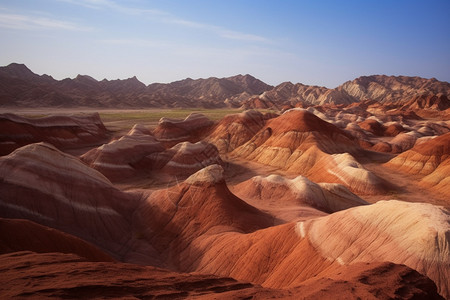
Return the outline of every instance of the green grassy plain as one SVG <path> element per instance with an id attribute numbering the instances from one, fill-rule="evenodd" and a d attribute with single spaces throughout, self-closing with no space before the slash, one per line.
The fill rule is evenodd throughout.
<path id="1" fill-rule="evenodd" d="M 225 115 L 229 114 L 238 113 L 242 111 L 238 109 L 153 109 L 155 110 L 149 109 L 150 110 L 122 111 L 105 112 L 99 111 L 100 116 L 104 122 L 131 120 L 150 122 L 158 122 L 160 118 L 165 117 L 169 118 L 182 119 L 186 118 L 190 114 L 195 112 L 203 114 L 212 120 L 218 120 L 222 119 Z"/>
<path id="2" fill-rule="evenodd" d="M 103 122 L 108 129 L 114 132 L 123 134 L 126 131 L 130 130 L 134 124 L 141 124 L 149 127 L 150 129 L 156 127 L 159 120 L 163 117 L 177 119 L 184 119 L 190 114 L 195 112 L 200 113 L 212 120 L 217 121 L 229 114 L 233 114 L 241 112 L 243 110 L 235 109 L 147 109 L 143 110 L 126 110 L 104 111 L 98 111 Z"/>

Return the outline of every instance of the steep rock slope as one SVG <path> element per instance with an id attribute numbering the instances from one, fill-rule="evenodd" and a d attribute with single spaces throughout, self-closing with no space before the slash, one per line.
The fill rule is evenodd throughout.
<path id="1" fill-rule="evenodd" d="M 405 173 L 425 175 L 421 180 L 419 184 L 426 188 L 431 188 L 432 191 L 441 193 L 450 196 L 450 132 L 428 140 L 415 146 L 411 149 L 395 157 L 384 165 L 388 167 Z"/>
<path id="2" fill-rule="evenodd" d="M 258 111 L 254 110 L 250 110 L 237 114 L 226 115 L 214 128 L 207 138 L 207 140 L 217 146 L 220 153 L 225 153 L 233 151 L 236 148 L 240 146 L 252 138 L 264 125 L 266 120 L 270 118 L 270 115 L 265 115 Z"/>
<path id="3" fill-rule="evenodd" d="M 367 205 L 368 203 L 349 191 L 347 188 L 339 184 L 323 183 L 316 184 L 305 177 L 299 176 L 293 179 L 289 179 L 279 175 L 272 175 L 265 177 L 257 176 L 250 179 L 237 185 L 234 189 L 239 197 L 244 199 L 253 198 L 257 201 L 262 202 L 270 201 L 273 199 L 280 203 L 288 203 L 313 207 L 328 213 L 334 212 L 360 205 Z"/>
<path id="4" fill-rule="evenodd" d="M 445 99 L 450 95 L 450 84 L 447 82 L 442 82 L 435 79 L 428 79 L 417 77 L 397 76 L 373 75 L 371 76 L 362 76 L 350 81 L 346 82 L 334 89 L 328 89 L 324 87 L 308 86 L 301 84 L 293 84 L 289 82 L 283 83 L 264 93 L 257 98 L 265 104 L 266 108 L 276 108 L 280 109 L 285 105 L 295 106 L 308 105 L 322 105 L 327 104 L 348 105 L 352 103 L 359 102 L 369 99 L 384 103 L 398 103 L 405 104 L 411 99 L 418 96 L 426 98 L 439 97 Z M 243 103 L 247 109 L 251 108 L 255 108 L 255 97 Z M 449 104 L 439 104 L 441 108 Z"/>
<path id="5" fill-rule="evenodd" d="M 284 112 L 281 116 L 268 120 L 263 128 L 246 143 L 234 150 L 231 154 L 264 164 L 280 168 L 296 174 L 307 176 L 317 182 L 326 182 L 343 183 L 356 192 L 372 194 L 386 191 L 388 188 L 385 182 L 359 164 L 351 154 L 356 155 L 361 153 L 361 149 L 351 136 L 334 125 L 323 120 L 307 110 L 301 109 L 295 109 Z"/>
<path id="6" fill-rule="evenodd" d="M 145 126 L 136 124 L 128 133 L 117 140 L 114 140 L 97 148 L 91 150 L 81 156 L 82 160 L 111 180 L 119 180 L 128 178 L 134 176 L 138 173 L 135 166 L 137 164 L 148 155 L 157 152 L 161 152 L 165 150 L 163 146 L 151 133 Z"/>
<path id="7" fill-rule="evenodd" d="M 0 106 L 45 107 L 61 106 L 66 107 L 86 106 L 93 107 L 119 107 L 123 108 L 132 107 L 226 107 L 236 101 L 238 106 L 241 98 L 260 93 L 273 88 L 250 75 L 239 75 L 227 78 L 187 79 L 165 84 L 156 83 L 146 86 L 135 77 L 122 80 L 105 80 L 99 81 L 87 75 L 78 75 L 75 79 L 68 78 L 58 81 L 47 75 L 40 76 L 35 74 L 24 65 L 14 63 L 4 67 L 0 67 Z"/>
<path id="8" fill-rule="evenodd" d="M 358 262 L 381 261 L 390 261 L 407 265 L 428 276 L 436 283 L 441 294 L 445 297 L 450 297 L 449 281 L 450 275 L 450 213 L 443 208 L 423 203 L 410 203 L 392 200 L 390 201 L 381 201 L 369 206 L 363 206 L 336 213 L 329 216 L 301 223 L 297 226 L 301 226 L 313 245 L 323 257 L 343 265 Z"/>
<path id="9" fill-rule="evenodd" d="M 190 262 L 179 256 L 180 252 L 189 247 L 193 240 L 214 234 L 220 234 L 228 232 L 250 232 L 273 225 L 273 218 L 249 205 L 231 193 L 225 183 L 223 176 L 223 168 L 218 165 L 211 165 L 197 172 L 181 183 L 172 187 L 147 193 L 146 199 L 135 212 L 134 218 L 140 226 L 141 235 L 153 245 L 165 260 L 168 267 L 180 270 L 185 270 L 185 264 Z M 190 254 L 193 258 L 197 258 L 202 254 L 192 249 Z"/>
<path id="10" fill-rule="evenodd" d="M 136 195 L 124 193 L 115 188 L 108 179 L 98 172 L 88 167 L 77 158 L 61 152 L 49 144 L 40 143 L 26 146 L 18 149 L 9 155 L 0 159 L 0 216 L 8 218 L 25 218 L 46 226 L 58 229 L 86 240 L 107 251 L 116 257 L 122 259 L 127 255 L 131 245 L 133 244 L 131 218 L 133 212 L 139 204 L 140 198 Z"/>
<path id="11" fill-rule="evenodd" d="M 391 167 L 403 172 L 414 174 L 418 174 L 427 175 L 435 171 L 441 164 L 445 165 L 450 163 L 450 132 L 443 135 L 429 140 L 429 141 L 422 143 L 399 155 L 394 158 L 387 163 L 386 166 Z"/>
<path id="12" fill-rule="evenodd" d="M 166 117 L 161 118 L 157 126 L 154 130 L 153 133 L 156 138 L 167 147 L 171 147 L 181 142 L 187 141 L 192 142 L 196 142 L 200 141 L 202 137 L 206 136 L 214 123 L 205 116 L 198 113 L 192 113 L 183 120 L 164 118 Z"/>

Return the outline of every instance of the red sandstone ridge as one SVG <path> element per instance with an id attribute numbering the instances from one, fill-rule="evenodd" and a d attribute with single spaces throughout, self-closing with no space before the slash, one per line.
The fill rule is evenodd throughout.
<path id="1" fill-rule="evenodd" d="M 374 194 L 387 191 L 390 187 L 381 179 L 364 168 L 350 153 L 356 155 L 363 151 L 351 136 L 336 126 L 323 120 L 312 113 L 303 109 L 293 109 L 284 113 L 280 116 L 267 121 L 265 126 L 246 143 L 234 150 L 232 154 L 264 164 L 280 168 L 292 173 L 304 175 L 317 182 L 331 182 L 344 184 L 354 191 L 366 194 Z"/>
<path id="2" fill-rule="evenodd" d="M 450 101 L 448 98 L 449 95 L 441 94 L 432 94 L 430 95 L 422 95 L 414 97 L 403 105 L 402 109 L 408 109 L 416 111 L 424 109 L 431 110 L 435 110 L 442 111 L 446 110 L 450 108 Z"/>
<path id="3" fill-rule="evenodd" d="M 236 148 L 240 146 L 252 138 L 264 125 L 266 120 L 274 116 L 267 114 L 265 115 L 258 111 L 254 110 L 249 110 L 238 114 L 233 114 L 225 116 L 213 129 L 207 140 L 216 145 L 220 152 L 221 153 L 231 152 Z"/>
<path id="4" fill-rule="evenodd" d="M 335 126 L 321 119 L 308 111 L 301 109 L 294 109 L 284 113 L 280 116 L 267 121 L 266 125 L 245 144 L 236 149 L 233 153 L 240 156 L 266 164 L 289 169 L 300 168 L 300 164 L 302 169 L 309 169 L 311 164 L 305 166 L 301 163 L 297 163 L 302 158 L 302 153 L 311 147 L 315 147 L 321 152 L 332 153 L 349 151 L 353 152 L 358 149 L 357 145 L 352 141 L 350 136 Z"/>
<path id="5" fill-rule="evenodd" d="M 139 173 L 136 167 L 145 157 L 153 153 L 163 152 L 165 149 L 162 145 L 151 133 L 145 126 L 136 124 L 128 133 L 117 140 L 114 140 L 97 148 L 91 150 L 81 156 L 81 159 L 95 169 L 99 171 L 108 178 L 114 181 L 128 179 L 135 176 Z"/>
<path id="6" fill-rule="evenodd" d="M 323 183 L 316 184 L 305 177 L 299 176 L 293 179 L 288 179 L 278 175 L 271 175 L 266 177 L 257 176 L 237 185 L 234 189 L 237 195 L 244 199 L 252 198 L 256 202 L 275 202 L 274 205 L 282 206 L 282 204 L 300 205 L 312 207 L 328 213 L 334 212 L 360 205 L 367 205 L 368 203 L 351 192 L 345 187 L 339 184 Z"/>
<path id="7" fill-rule="evenodd" d="M 137 165 L 141 168 L 153 170 L 153 174 L 161 179 L 167 176 L 169 181 L 175 179 L 177 180 L 184 179 L 207 166 L 217 164 L 222 166 L 223 162 L 216 147 L 209 143 L 202 141 L 197 143 L 183 142 L 177 144 L 171 148 L 159 153 L 154 153 L 147 156 L 139 163 Z"/>
<path id="8" fill-rule="evenodd" d="M 399 201 L 381 201 L 369 206 L 363 206 L 336 213 L 329 216 L 305 222 L 301 227 L 304 233 L 318 252 L 329 260 L 334 261 L 344 265 L 358 262 L 377 261 L 389 261 L 407 265 L 428 276 L 437 284 L 440 294 L 448 298 L 450 294 L 449 285 L 450 270 L 449 266 L 450 262 L 450 214 L 445 208 L 423 203 L 410 203 Z"/>
<path id="9" fill-rule="evenodd" d="M 9 155 L 0 158 L 0 216 L 6 218 L 25 218 L 46 226 L 58 229 L 84 239 L 107 251 L 117 258 L 122 259 L 130 254 L 128 245 L 133 244 L 132 235 L 132 215 L 139 202 L 139 197 L 119 191 L 103 175 L 87 166 L 75 157 L 65 154 L 48 144 L 41 143 L 26 146 L 18 149 Z"/>
<path id="10" fill-rule="evenodd" d="M 229 232 L 238 232 L 247 233 L 273 225 L 273 217 L 249 205 L 230 192 L 223 178 L 223 168 L 218 165 L 211 165 L 197 172 L 184 181 L 170 188 L 146 192 L 146 199 L 136 211 L 134 218 L 139 224 L 142 238 L 149 241 L 163 259 L 168 267 L 178 270 L 185 270 L 194 259 L 199 258 L 202 254 L 191 247 L 191 243 Z"/>
<path id="11" fill-rule="evenodd" d="M 17 150 L 10 155 L 0 159 L 1 175 L 0 203 L 2 216 L 12 218 L 24 217 L 74 234 L 92 242 L 122 261 L 146 263 L 183 272 L 193 272 L 233 278 L 268 288 L 295 290 L 303 286 L 315 296 L 324 295 L 312 287 L 322 286 L 339 287 L 351 294 L 349 290 L 338 283 L 343 278 L 358 278 L 357 292 L 372 296 L 373 285 L 379 284 L 378 295 L 382 292 L 392 296 L 399 295 L 396 290 L 400 288 L 407 294 L 433 290 L 433 286 L 426 278 L 403 266 L 397 267 L 392 264 L 359 265 L 357 264 L 390 261 L 406 265 L 430 277 L 437 285 L 441 294 L 448 297 L 449 215 L 445 209 L 428 204 L 418 204 L 395 201 L 387 201 L 347 209 L 324 217 L 274 226 L 274 218 L 242 201 L 227 188 L 220 165 L 206 167 L 175 186 L 158 190 L 144 190 L 127 193 L 118 190 L 104 177 L 75 158 L 65 154 L 48 145 L 34 144 Z M 384 275 L 392 279 L 387 286 L 381 279 Z M 339 281 L 334 283 L 326 278 Z"/>
<path id="12" fill-rule="evenodd" d="M 171 147 L 177 144 L 177 143 L 186 141 L 193 142 L 199 141 L 206 136 L 213 124 L 213 122 L 203 115 L 198 113 L 192 113 L 183 120 L 164 118 L 160 118 L 158 125 L 153 132 L 154 136 L 163 144 L 167 147 Z"/>
<path id="13" fill-rule="evenodd" d="M 102 122 L 98 113 L 89 115 L 87 114 L 64 116 L 51 116 L 35 118 L 29 118 L 11 114 L 0 114 L 0 155 L 5 155 L 22 146 L 33 143 L 40 142 L 47 142 L 61 149 L 75 148 L 90 145 L 94 145 L 104 141 L 107 137 L 107 131 Z"/>
<path id="14" fill-rule="evenodd" d="M 422 186 L 427 187 L 446 195 L 450 195 L 450 132 L 443 135 L 429 140 L 416 146 L 394 158 L 385 164 L 386 166 L 402 172 L 425 175 L 420 182 Z"/>

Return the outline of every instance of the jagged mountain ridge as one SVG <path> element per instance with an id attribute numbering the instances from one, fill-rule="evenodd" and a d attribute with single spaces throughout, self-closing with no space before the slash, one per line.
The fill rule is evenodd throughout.
<path id="1" fill-rule="evenodd" d="M 369 100 L 380 102 L 386 104 L 395 103 L 406 103 L 412 98 L 420 96 L 436 96 L 448 98 L 450 94 L 450 83 L 439 81 L 435 78 L 427 79 L 419 77 L 376 75 L 362 76 L 350 81 L 348 81 L 334 89 L 329 89 L 325 87 L 304 85 L 300 83 L 294 84 L 290 82 L 285 82 L 264 93 L 259 96 L 245 101 L 243 105 L 246 108 L 282 108 L 287 105 L 292 107 L 296 106 L 334 104 L 349 104 Z"/>
<path id="2" fill-rule="evenodd" d="M 68 78 L 58 81 L 47 75 L 38 75 L 32 72 L 29 68 L 22 64 L 13 63 L 4 67 L 0 67 L 0 106 L 19 106 L 23 107 L 50 106 L 60 106 L 69 107 L 79 106 L 102 107 L 184 107 L 225 107 L 224 100 L 242 95 L 246 97 L 255 94 L 259 94 L 273 87 L 249 75 L 239 75 L 226 78 L 186 79 L 166 84 L 156 83 L 147 86 L 134 77 L 123 80 L 103 80 L 99 81 L 87 75 L 79 75 L 73 79 Z"/>
<path id="3" fill-rule="evenodd" d="M 285 82 L 273 87 L 248 74 L 222 78 L 193 79 L 189 78 L 169 83 L 153 83 L 147 86 L 135 77 L 122 80 L 97 80 L 87 75 L 79 75 L 73 79 L 56 80 L 48 75 L 38 75 L 22 64 L 13 63 L 4 67 L 0 67 L 0 106 L 18 107 L 74 107 L 79 106 L 116 108 L 139 107 L 165 107 L 169 108 L 186 107 L 201 107 L 210 108 L 231 107 L 254 108 L 274 108 L 279 109 L 296 106 L 332 104 L 349 104 L 369 100 L 385 103 L 406 103 L 419 95 L 444 97 L 448 101 L 450 94 L 450 83 L 441 81 L 434 78 L 428 79 L 417 77 L 376 75 L 358 77 L 333 89 L 317 86 L 311 86 L 298 83 Z"/>

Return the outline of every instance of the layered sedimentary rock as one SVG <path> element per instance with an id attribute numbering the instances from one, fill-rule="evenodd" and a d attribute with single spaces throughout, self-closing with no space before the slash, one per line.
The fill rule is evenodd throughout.
<path id="1" fill-rule="evenodd" d="M 405 173 L 425 175 L 421 180 L 420 183 L 423 187 L 433 188 L 433 191 L 437 191 L 445 195 L 450 195 L 450 133 L 446 133 L 446 134 L 430 139 L 395 157 L 384 165 L 388 167 Z"/>
<path id="2" fill-rule="evenodd" d="M 0 216 L 8 218 L 25 218 L 46 226 L 58 229 L 84 239 L 98 246 L 102 249 L 106 249 L 117 258 L 122 258 L 128 254 L 130 242 L 132 243 L 131 217 L 139 202 L 139 198 L 134 195 L 124 193 L 115 188 L 107 178 L 95 170 L 88 167 L 77 158 L 61 152 L 51 145 L 43 143 L 29 145 L 16 150 L 9 155 L 0 158 Z"/>
<path id="3" fill-rule="evenodd" d="M 40 142 L 47 142 L 61 149 L 74 148 L 90 145 L 98 144 L 105 141 L 108 135 L 98 113 L 93 114 L 81 114 L 77 115 L 37 117 L 36 118 L 24 117 L 13 114 L 0 114 L 0 155 L 5 155 L 22 146 L 33 143 Z"/>
<path id="4" fill-rule="evenodd" d="M 325 121 L 305 109 L 293 109 L 286 112 L 279 117 L 268 120 L 265 126 L 246 143 L 234 150 L 232 154 L 264 164 L 276 167 L 297 174 L 307 176 L 317 182 L 328 182 L 343 183 L 354 191 L 370 194 L 386 191 L 387 188 L 382 180 L 359 164 L 350 153 L 357 154 L 361 153 L 361 149 L 352 137 L 341 129 L 332 124 Z M 319 111 L 314 112 L 320 115 Z"/>
<path id="5" fill-rule="evenodd" d="M 263 127 L 268 116 L 254 110 L 250 110 L 237 114 L 226 115 L 214 128 L 208 137 L 207 140 L 217 146 L 221 154 L 222 153 L 230 152 L 240 146 L 249 140 Z"/>
<path id="6" fill-rule="evenodd" d="M 416 146 L 409 150 L 397 156 L 388 162 L 386 166 L 394 168 L 400 171 L 412 174 L 417 174 L 428 175 L 435 171 L 441 164 L 445 165 L 450 163 L 450 133 L 440 136 L 429 140 Z"/>
<path id="7" fill-rule="evenodd" d="M 313 207 L 328 213 L 334 212 L 360 205 L 366 205 L 368 203 L 349 191 L 347 188 L 340 184 L 324 183 L 317 184 L 302 176 L 299 176 L 293 179 L 288 179 L 279 175 L 272 175 L 265 177 L 261 176 L 257 176 L 237 185 L 234 189 L 239 196 L 244 199 L 253 198 L 257 201 L 264 202 L 274 199 L 282 205 L 286 203 L 309 206 Z"/>
<path id="8" fill-rule="evenodd" d="M 314 147 L 321 153 L 352 152 L 357 150 L 357 145 L 351 140 L 350 136 L 335 126 L 321 119 L 308 111 L 301 109 L 295 109 L 286 112 L 282 115 L 267 121 L 266 125 L 251 139 L 246 143 L 234 151 L 233 154 L 241 156 L 262 163 L 292 170 L 297 169 L 309 169 L 314 161 L 307 165 L 299 162 L 305 152 Z"/>
<path id="9" fill-rule="evenodd" d="M 164 259 L 168 267 L 184 271 L 191 260 L 186 260 L 179 256 L 180 251 L 191 249 L 193 259 L 201 257 L 201 252 L 196 252 L 194 248 L 189 248 L 191 243 L 196 239 L 201 239 L 208 235 L 224 234 L 228 232 L 250 232 L 273 225 L 273 218 L 249 205 L 231 193 L 227 187 L 223 177 L 223 168 L 218 165 L 211 165 L 199 171 L 177 185 L 169 188 L 146 193 L 146 199 L 135 212 L 135 220 L 139 223 L 142 237 L 150 242 Z"/>
<path id="10" fill-rule="evenodd" d="M 154 136 L 167 147 L 171 147 L 183 141 L 195 142 L 200 141 L 202 137 L 206 136 L 210 129 L 214 123 L 205 116 L 198 113 L 192 113 L 183 120 L 164 118 L 166 117 L 160 118 L 158 125 L 153 132 Z"/>
<path id="11" fill-rule="evenodd" d="M 378 202 L 372 205 L 354 208 L 299 225 L 303 228 L 311 243 L 323 257 L 343 265 L 359 262 L 380 261 L 389 261 L 407 265 L 428 276 L 436 283 L 441 294 L 445 297 L 450 297 L 449 285 L 450 271 L 450 213 L 443 208 L 423 203 L 411 203 L 390 200 Z"/>
<path id="12" fill-rule="evenodd" d="M 223 164 L 222 160 L 216 147 L 209 143 L 202 141 L 197 143 L 183 142 L 179 143 L 163 152 L 156 153 L 149 155 L 141 161 L 141 167 L 157 170 L 157 173 L 161 175 L 172 175 L 181 178 L 186 177 L 210 165 L 217 164 Z"/>
<path id="13" fill-rule="evenodd" d="M 87 163 L 93 168 L 99 171 L 111 180 L 118 180 L 125 179 L 137 175 L 140 161 L 150 154 L 164 151 L 165 149 L 161 143 L 157 140 L 145 126 L 136 124 L 128 133 L 117 140 L 114 140 L 97 148 L 93 149 L 81 156 L 81 159 Z"/>
<path id="14" fill-rule="evenodd" d="M 418 77 L 374 75 L 373 75 L 371 76 L 362 76 L 350 81 L 346 82 L 334 89 L 329 89 L 324 87 L 310 86 L 285 82 L 262 94 L 256 98 L 254 97 L 243 103 L 245 108 L 256 108 L 258 103 L 263 103 L 265 108 L 279 109 L 285 105 L 295 106 L 304 105 L 322 105 L 326 104 L 341 105 L 347 105 L 368 100 L 385 103 L 404 104 L 409 104 L 414 110 L 415 106 L 408 102 L 410 99 L 421 108 L 425 107 L 445 109 L 446 104 L 442 104 L 450 94 L 450 84 L 446 82 L 442 82 L 435 79 L 426 79 Z M 424 99 L 419 101 L 415 101 L 418 96 Z M 433 97 L 439 97 L 438 101 Z"/>
<path id="15" fill-rule="evenodd" d="M 375 174 L 368 170 L 361 164 L 349 153 L 338 153 L 340 154 L 323 155 L 317 162 L 313 170 L 308 175 L 310 179 L 317 181 L 321 181 L 341 183 L 349 187 L 353 191 L 360 194 L 376 194 L 385 193 L 391 190 L 395 189 L 395 187 Z"/>

